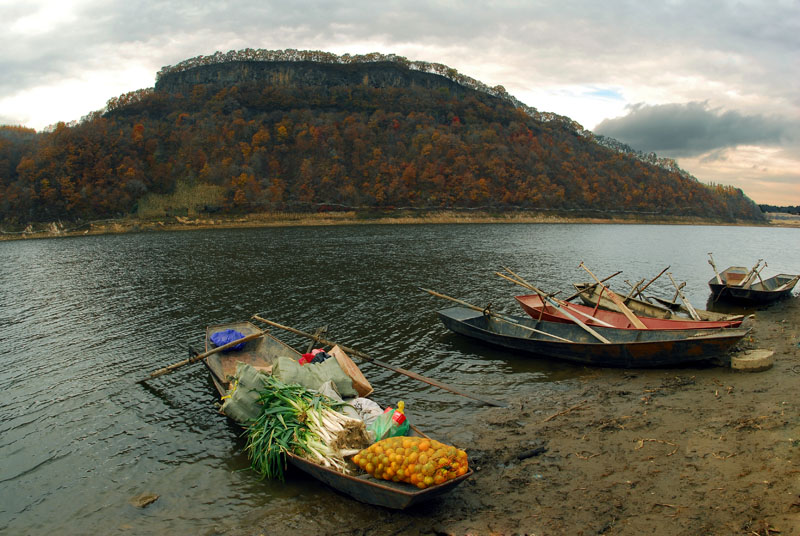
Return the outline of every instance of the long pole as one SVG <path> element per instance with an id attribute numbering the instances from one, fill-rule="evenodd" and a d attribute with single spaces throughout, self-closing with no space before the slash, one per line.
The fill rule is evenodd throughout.
<path id="1" fill-rule="evenodd" d="M 488 310 L 487 308 L 481 308 L 458 299 L 424 288 L 419 288 L 422 290 L 434 296 L 449 300 L 459 304 L 470 309 L 485 313 L 501 321 L 512 324 L 526 330 L 553 338 L 565 342 L 574 342 L 567 339 L 549 333 L 544 331 L 538 330 L 509 319 L 502 315 Z"/>
<path id="2" fill-rule="evenodd" d="M 750 280 L 746 283 L 744 287 L 747 289 L 749 289 L 755 281 L 755 277 L 752 276 L 757 276 L 757 277 L 761 282 L 763 285 L 763 281 L 760 275 L 760 272 L 764 270 L 763 269 L 767 267 L 767 263 L 765 262 L 763 266 L 759 269 L 755 270 L 755 272 L 750 276 Z"/>
<path id="3" fill-rule="evenodd" d="M 748 281 L 749 281 L 753 274 L 758 268 L 763 259 L 759 259 L 755 265 L 750 270 L 747 274 L 744 279 L 743 279 L 735 285 L 732 286 L 742 286 L 746 285 Z M 749 285 L 748 287 L 745 288 L 749 288 Z"/>
<path id="4" fill-rule="evenodd" d="M 584 293 L 597 287 L 597 283 L 594 283 L 583 289 L 578 291 L 570 296 L 564 299 L 564 301 L 570 301 L 575 298 Z M 605 282 L 623 272 L 620 270 L 609 276 L 601 280 L 601 282 Z"/>
<path id="5" fill-rule="evenodd" d="M 639 291 L 638 289 L 640 285 L 644 282 L 644 279 L 642 279 L 638 281 L 636 285 L 630 285 L 630 282 L 627 280 L 624 281 L 630 286 L 631 286 L 631 290 L 627 295 L 625 299 L 627 300 L 627 299 L 631 298 L 634 294 L 638 294 L 642 296 L 640 289 Z"/>
<path id="6" fill-rule="evenodd" d="M 324 345 L 329 346 L 339 346 L 346 354 L 354 355 L 366 361 L 409 377 L 429 384 L 456 394 L 477 400 L 486 404 L 498 407 L 508 407 L 505 403 L 494 400 L 490 398 L 465 391 L 459 390 L 454 387 L 411 371 L 407 370 L 373 358 L 365 353 L 355 349 L 344 346 L 335 342 L 329 341 L 321 337 L 287 326 L 274 322 L 257 315 L 253 315 L 252 318 L 266 324 L 295 334 L 301 336 L 315 340 Z"/>
<path id="7" fill-rule="evenodd" d="M 695 320 L 702 320 L 695 309 L 685 296 L 681 290 L 681 286 L 678 286 L 673 278 L 671 272 L 668 275 L 676 289 L 677 294 L 681 299 L 689 312 L 690 316 Z"/>
<path id="8" fill-rule="evenodd" d="M 523 279 L 518 280 L 496 271 L 495 274 L 509 281 L 536 292 L 535 287 L 528 283 Z M 589 314 L 576 310 L 570 310 L 569 313 L 574 313 L 582 317 L 593 321 L 604 327 L 613 327 L 612 325 Z M 547 298 L 554 300 L 563 308 L 568 309 L 570 304 L 563 300 L 554 299 L 550 294 Z M 540 289 L 538 293 L 543 293 Z"/>
<path id="9" fill-rule="evenodd" d="M 638 293 L 642 298 L 647 300 L 643 293 L 645 289 L 646 289 L 654 282 L 662 276 L 670 267 L 669 264 L 667 267 L 662 270 L 659 274 L 652 279 L 645 285 L 640 289 L 639 288 Z"/>
<path id="10" fill-rule="evenodd" d="M 582 261 L 579 266 L 583 268 L 607 293 L 608 297 L 619 307 L 623 313 L 634 326 L 639 329 L 648 329 L 631 311 L 619 297 L 607 287 L 601 283 L 599 279 L 588 269 Z"/>
<path id="11" fill-rule="evenodd" d="M 226 350 L 232 347 L 264 336 L 263 332 L 252 334 L 215 348 L 206 352 L 194 356 L 187 359 L 157 370 L 151 373 L 145 380 L 155 378 L 173 371 L 179 368 L 196 362 L 206 358 L 213 354 Z"/>
<path id="12" fill-rule="evenodd" d="M 565 307 L 562 307 L 559 303 L 525 280 L 512 271 L 507 267 L 503 267 L 519 281 L 515 281 L 498 272 L 495 274 L 522 285 L 538 294 L 543 301 L 550 304 L 563 314 L 597 339 L 605 344 L 609 344 L 611 342 L 575 316 Z M 593 320 L 598 320 L 593 317 L 589 317 Z"/>
<path id="13" fill-rule="evenodd" d="M 714 272 L 718 284 L 723 284 L 722 280 L 719 274 L 713 258 L 712 252 L 708 253 L 709 258 L 708 263 L 711 265 Z"/>

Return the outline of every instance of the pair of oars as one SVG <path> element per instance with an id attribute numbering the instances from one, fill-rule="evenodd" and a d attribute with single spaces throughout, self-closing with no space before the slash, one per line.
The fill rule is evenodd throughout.
<path id="1" fill-rule="evenodd" d="M 256 315 L 252 318 L 268 325 L 288 331 L 312 340 L 312 344 L 317 343 L 329 346 L 338 346 L 345 352 L 382 367 L 445 390 L 497 407 L 509 407 L 504 403 L 484 396 L 461 390 L 447 384 L 373 358 L 363 352 L 325 339 L 321 336 L 323 331 L 318 329 L 316 334 L 307 333 L 300 330 L 279 324 Z M 187 359 L 157 370 L 153 372 L 146 378 L 138 383 L 161 376 L 182 367 L 202 360 L 216 353 L 264 336 L 265 332 L 262 331 L 252 334 Z"/>
<path id="2" fill-rule="evenodd" d="M 503 268 L 514 277 L 509 277 L 499 272 L 495 272 L 495 274 L 512 282 L 533 291 L 542 299 L 543 303 L 549 304 L 567 318 L 571 320 L 599 341 L 605 344 L 609 344 L 611 342 L 589 326 L 571 312 L 568 308 L 566 302 L 562 302 L 545 293 L 525 280 L 520 276 L 509 269 L 507 266 Z M 584 315 L 586 318 L 603 325 L 607 327 L 613 327 L 609 324 L 589 315 Z"/>
<path id="3" fill-rule="evenodd" d="M 598 283 L 594 283 L 584 288 L 579 290 L 563 300 L 563 301 L 568 302 L 581 295 L 594 291 L 598 285 Z M 609 280 L 623 272 L 620 270 L 609 276 L 601 280 L 601 283 L 605 282 Z"/>
<path id="4" fill-rule="evenodd" d="M 505 403 L 497 401 L 487 397 L 458 389 L 452 386 L 439 381 L 376 359 L 361 351 L 325 339 L 318 334 L 311 334 L 264 318 L 258 315 L 253 315 L 252 319 L 256 320 L 265 324 L 314 340 L 323 345 L 330 346 L 339 346 L 345 353 L 356 356 L 365 361 L 434 386 L 496 407 L 508 407 Z"/>
<path id="5" fill-rule="evenodd" d="M 601 282 L 589 269 L 582 261 L 579 266 L 585 270 L 597 283 L 608 297 L 621 311 L 635 328 L 644 330 L 648 329 L 642 322 L 627 306 L 620 297 Z"/>
<path id="6" fill-rule="evenodd" d="M 649 302 L 652 301 L 643 294 L 646 289 L 654 282 L 662 276 L 670 267 L 669 264 L 668 266 L 641 288 L 638 287 L 644 282 L 644 279 L 640 280 L 632 289 L 625 299 L 630 298 L 636 295 L 640 296 L 644 300 Z"/>

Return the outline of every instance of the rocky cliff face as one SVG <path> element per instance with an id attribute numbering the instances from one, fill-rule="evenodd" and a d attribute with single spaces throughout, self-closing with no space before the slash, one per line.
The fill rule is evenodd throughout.
<path id="1" fill-rule="evenodd" d="M 167 73 L 160 77 L 155 86 L 156 92 L 181 93 L 189 91 L 194 85 L 227 86 L 245 82 L 262 82 L 266 85 L 298 87 L 324 87 L 353 86 L 405 88 L 416 87 L 430 89 L 446 88 L 451 95 L 460 95 L 474 91 L 439 75 L 411 70 L 392 62 L 380 62 L 357 64 L 329 64 L 307 61 L 232 61 L 234 62 L 203 65 L 182 71 Z"/>

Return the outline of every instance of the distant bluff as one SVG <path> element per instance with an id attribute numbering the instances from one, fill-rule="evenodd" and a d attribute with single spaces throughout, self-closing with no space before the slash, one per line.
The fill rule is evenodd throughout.
<path id="1" fill-rule="evenodd" d="M 194 85 L 225 86 L 248 82 L 262 82 L 267 85 L 278 87 L 314 87 L 363 86 L 375 88 L 411 88 L 415 87 L 434 90 L 444 88 L 454 96 L 460 96 L 473 91 L 441 76 L 410 70 L 397 63 L 386 61 L 363 64 L 333 64 L 308 61 L 273 61 L 235 60 L 227 63 L 200 65 L 191 69 L 168 73 L 160 77 L 155 86 L 156 92 L 179 93 L 188 92 Z"/>
<path id="2" fill-rule="evenodd" d="M 238 83 L 256 81 L 279 87 L 318 87 L 361 86 L 377 88 L 406 88 L 447 89 L 452 96 L 462 96 L 474 90 L 501 99 L 524 111 L 533 118 L 542 121 L 558 121 L 579 132 L 583 131 L 582 126 L 568 117 L 540 111 L 523 103 L 511 95 L 500 85 L 490 87 L 443 64 L 412 60 L 393 54 L 338 55 L 321 51 L 246 49 L 190 58 L 172 66 L 165 66 L 157 73 L 155 92 L 184 93 L 195 85 L 224 86 Z"/>

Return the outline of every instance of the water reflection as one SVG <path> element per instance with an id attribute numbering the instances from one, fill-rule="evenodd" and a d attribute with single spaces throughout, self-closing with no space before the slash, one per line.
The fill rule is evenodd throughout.
<path id="1" fill-rule="evenodd" d="M 248 468 L 239 431 L 217 412 L 207 373 L 202 366 L 186 367 L 145 385 L 135 383 L 151 371 L 186 357 L 188 343 L 200 347 L 206 325 L 249 319 L 253 313 L 307 331 L 328 324 L 331 339 L 407 369 L 500 400 L 546 392 L 587 372 L 583 367 L 517 355 L 479 345 L 446 332 L 434 311 L 450 304 L 418 290 L 427 287 L 497 311 L 518 312 L 513 296 L 522 290 L 493 274 L 505 265 L 545 290 L 572 294 L 571 282 L 589 279 L 578 266 L 583 260 L 600 278 L 622 269 L 613 286 L 652 277 L 669 265 L 676 280 L 688 282 L 684 291 L 695 306 L 706 303 L 711 270 L 705 259 L 712 250 L 719 267 L 753 264 L 758 258 L 768 259 L 769 271 L 795 273 L 800 269 L 800 249 L 786 245 L 800 243 L 800 230 L 730 227 L 495 224 L 491 225 L 348 226 L 162 233 L 0 243 L 0 387 L 5 395 L 0 420 L 0 532 L 82 534 L 90 532 L 191 533 L 214 527 L 223 532 L 251 509 L 268 508 L 287 520 L 309 504 L 341 503 L 342 498 L 298 474 L 284 485 L 261 481 Z M 472 401 L 367 363 L 362 369 L 376 388 L 375 400 L 385 405 L 405 399 L 411 421 L 445 441 L 469 442 L 469 423 L 484 408 Z M 144 491 L 158 493 L 161 498 L 145 510 L 134 509 L 127 499 Z M 664 277 L 650 288 L 664 297 L 675 292 Z M 279 334 L 302 348 L 307 342 Z M 368 508 L 352 504 L 352 512 L 369 512 Z"/>

